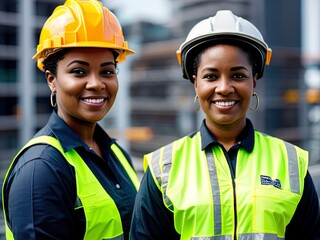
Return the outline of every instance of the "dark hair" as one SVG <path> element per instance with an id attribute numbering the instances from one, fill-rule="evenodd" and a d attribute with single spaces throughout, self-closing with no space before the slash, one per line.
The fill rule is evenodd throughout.
<path id="1" fill-rule="evenodd" d="M 44 67 L 44 71 L 48 70 L 49 71 L 55 76 L 56 75 L 57 67 L 57 63 L 62 60 L 63 60 L 65 55 L 70 49 L 71 48 L 63 48 L 55 53 L 48 56 L 43 62 Z"/>
<path id="2" fill-rule="evenodd" d="M 44 71 L 48 70 L 49 71 L 55 76 L 57 72 L 57 63 L 62 60 L 63 60 L 65 55 L 71 48 L 63 48 L 55 53 L 48 56 L 43 62 L 44 67 Z M 116 60 L 119 54 L 115 51 L 113 49 L 109 49 L 113 51 L 112 52 L 114 56 L 115 64 L 116 69 L 117 67 L 117 62 Z"/>
<path id="3" fill-rule="evenodd" d="M 210 43 L 202 45 L 202 46 L 198 51 L 193 60 L 193 74 L 197 76 L 197 71 L 200 63 L 200 59 L 203 53 L 205 53 L 208 49 L 208 48 L 219 45 L 230 45 L 238 47 L 244 51 L 248 56 L 249 63 L 251 64 L 254 76 L 257 72 L 257 63 L 256 59 L 258 58 L 259 60 L 260 56 L 256 54 L 256 50 L 255 50 L 250 46 L 246 44 L 242 44 L 238 42 L 230 41 L 217 41 L 219 42 Z"/>

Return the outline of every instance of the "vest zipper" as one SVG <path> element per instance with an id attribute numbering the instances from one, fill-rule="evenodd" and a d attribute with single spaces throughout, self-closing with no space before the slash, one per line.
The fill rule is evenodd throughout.
<path id="1" fill-rule="evenodd" d="M 236 194 L 235 177 L 235 169 L 234 169 L 228 154 L 224 148 L 222 147 L 225 156 L 227 160 L 228 166 L 229 164 L 229 169 L 231 174 L 232 180 L 233 192 L 234 202 L 233 200 L 234 208 L 234 240 L 237 240 L 237 206 L 236 202 L 237 202 L 236 198 Z"/>
<path id="2" fill-rule="evenodd" d="M 237 231 L 237 211 L 236 200 L 237 202 L 236 197 L 236 193 L 235 186 L 234 175 L 232 178 L 233 191 L 234 201 L 234 227 L 235 225 L 234 232 L 234 240 L 238 239 L 237 238 L 237 233 L 236 235 Z"/>

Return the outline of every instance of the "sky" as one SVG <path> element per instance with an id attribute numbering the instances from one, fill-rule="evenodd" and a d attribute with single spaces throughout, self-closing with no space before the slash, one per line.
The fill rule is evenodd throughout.
<path id="1" fill-rule="evenodd" d="M 147 20 L 153 22 L 162 23 L 166 23 L 170 18 L 171 14 L 170 1 L 168 0 L 136 0 L 132 1 L 124 0 L 100 0 L 106 6 L 116 10 L 116 14 L 120 22 L 125 24 L 133 19 L 135 20 Z"/>

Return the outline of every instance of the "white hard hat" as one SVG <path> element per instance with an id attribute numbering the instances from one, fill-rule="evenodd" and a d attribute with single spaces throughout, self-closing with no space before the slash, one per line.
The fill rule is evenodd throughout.
<path id="1" fill-rule="evenodd" d="M 261 78 L 263 74 L 265 65 L 269 65 L 272 53 L 271 49 L 267 45 L 258 29 L 253 24 L 246 20 L 233 14 L 230 10 L 222 10 L 217 12 L 215 16 L 203 20 L 198 23 L 192 28 L 187 37 L 185 42 L 183 42 L 177 52 L 178 61 L 182 68 L 184 78 L 188 79 L 193 82 L 192 76 L 193 74 L 193 61 L 196 55 L 204 46 L 208 46 L 214 44 L 215 42 L 224 43 L 230 43 L 236 45 L 246 45 L 250 47 L 259 59 L 257 59 L 257 68 L 258 78 Z"/>

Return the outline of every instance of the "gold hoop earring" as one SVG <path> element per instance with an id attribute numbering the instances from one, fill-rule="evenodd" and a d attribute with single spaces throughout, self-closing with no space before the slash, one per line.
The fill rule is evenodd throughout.
<path id="1" fill-rule="evenodd" d="M 254 108 L 250 108 L 250 107 L 248 108 L 252 111 L 256 111 L 259 107 L 259 97 L 257 93 L 255 91 L 252 96 L 255 96 L 256 98 L 256 104 Z"/>
<path id="2" fill-rule="evenodd" d="M 196 112 L 198 112 L 200 110 L 200 106 L 197 94 L 194 98 L 194 107 Z"/>
<path id="3" fill-rule="evenodd" d="M 56 93 L 53 91 L 52 90 L 50 97 L 50 102 L 52 107 L 55 108 L 57 106 L 56 99 Z"/>

